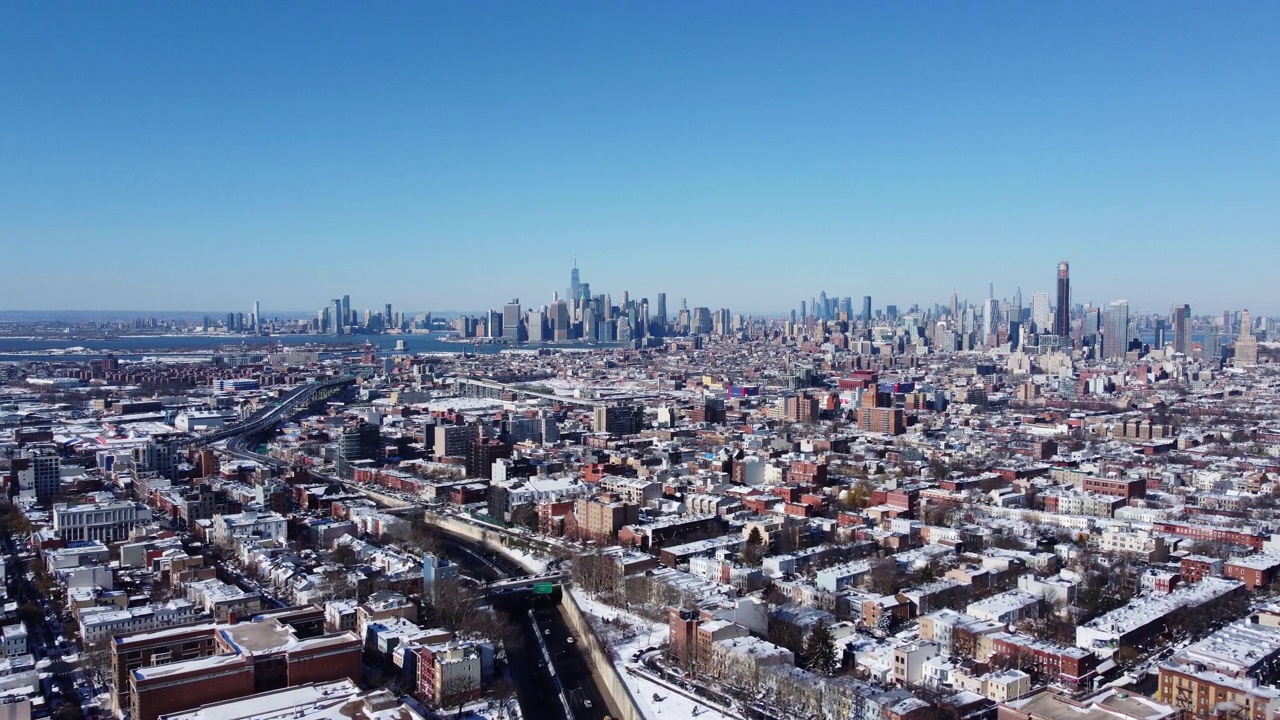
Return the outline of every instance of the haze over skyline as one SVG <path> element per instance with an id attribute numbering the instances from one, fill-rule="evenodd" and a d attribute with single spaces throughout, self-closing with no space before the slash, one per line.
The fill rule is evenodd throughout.
<path id="1" fill-rule="evenodd" d="M 1258 314 L 1280 314 L 1270 288 L 1280 254 L 1280 220 L 1272 207 L 1280 179 L 1280 95 L 1275 6 L 1174 4 L 809 5 L 802 16 L 782 6 L 560 3 L 552 5 L 386 4 L 199 5 L 10 3 L 0 7 L 0 242 L 9 271 L 0 285 L 0 309 L 243 309 L 258 299 L 265 311 L 316 308 L 345 293 L 359 306 L 474 311 L 517 297 L 532 307 L 563 291 L 574 256 L 595 293 L 655 297 L 747 312 L 783 313 L 818 293 L 873 297 L 876 306 L 985 298 L 991 281 L 998 297 L 1053 290 L 1055 262 L 1070 260 L 1074 302 L 1102 304 L 1121 297 L 1156 313 L 1186 301 L 1197 316 L 1246 307 Z"/>

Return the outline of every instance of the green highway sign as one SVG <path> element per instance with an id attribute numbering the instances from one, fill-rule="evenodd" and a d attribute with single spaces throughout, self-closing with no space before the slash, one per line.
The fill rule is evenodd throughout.
<path id="1" fill-rule="evenodd" d="M 538 582 L 532 586 L 534 595 L 549 595 L 554 593 L 554 585 L 550 582 Z"/>

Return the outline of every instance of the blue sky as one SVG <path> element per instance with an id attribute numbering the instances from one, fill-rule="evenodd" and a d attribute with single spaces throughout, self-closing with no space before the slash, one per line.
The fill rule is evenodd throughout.
<path id="1" fill-rule="evenodd" d="M 574 256 L 594 291 L 640 295 L 745 311 L 781 312 L 818 293 L 875 297 L 875 305 L 944 302 L 951 290 L 977 301 L 993 281 L 998 296 L 1052 289 L 1056 260 L 1070 259 L 1077 302 L 1129 298 L 1136 310 L 1189 301 L 1197 314 L 1238 308 L 1280 315 L 1272 284 L 1280 261 L 1280 46 L 1274 41 L 1280 6 L 1258 3 L 898 3 L 711 3 L 640 2 L 114 3 L 0 3 L 0 248 L 8 271 L 0 281 L 0 309 L 245 309 L 257 298 L 265 311 L 317 308 L 346 291 L 355 306 L 445 310 L 496 307 L 513 295 L 540 305 L 565 286 Z"/>

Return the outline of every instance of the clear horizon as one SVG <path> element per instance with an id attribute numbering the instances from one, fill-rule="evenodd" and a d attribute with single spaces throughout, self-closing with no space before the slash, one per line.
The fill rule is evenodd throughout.
<path id="1" fill-rule="evenodd" d="M 779 6 L 566 3 L 544 6 L 409 3 L 123 4 L 31 4 L 0 5 L 0 91 L 6 99 L 0 134 L 0 239 L 9 272 L 0 287 L 0 307 L 40 310 L 133 307 L 307 308 L 347 293 L 363 307 L 497 307 L 512 297 L 537 307 L 565 288 L 574 257 L 594 292 L 654 299 L 780 315 L 819 294 L 873 298 L 875 306 L 944 303 L 953 286 L 961 299 L 1004 298 L 1053 291 L 1056 261 L 1071 261 L 1073 302 L 1101 305 L 1121 297 L 1156 314 L 1185 301 L 1197 316 L 1247 308 L 1255 315 L 1280 315 L 1268 289 L 1280 260 L 1280 218 L 1272 208 L 1280 177 L 1280 53 L 1273 36 L 1280 7 L 1260 5 L 1057 3 L 964 5 L 814 3 L 801 12 Z"/>

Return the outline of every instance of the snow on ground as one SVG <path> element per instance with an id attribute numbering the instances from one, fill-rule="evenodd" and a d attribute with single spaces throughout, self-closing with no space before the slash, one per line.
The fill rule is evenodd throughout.
<path id="1" fill-rule="evenodd" d="M 504 547 L 503 552 L 524 567 L 528 569 L 531 573 L 538 574 L 546 572 L 549 564 L 553 558 L 543 554 L 530 552 L 523 549 L 511 547 Z"/>
<path id="2" fill-rule="evenodd" d="M 623 670 L 628 688 L 632 693 L 642 714 L 649 720 L 656 720 L 660 718 L 702 718 L 708 720 L 738 720 L 738 716 L 713 707 L 691 697 L 692 693 L 684 695 L 690 691 L 679 691 L 654 681 L 647 677 L 628 673 Z"/>
<path id="3" fill-rule="evenodd" d="M 642 714 L 649 720 L 664 718 L 705 718 L 709 720 L 732 720 L 737 717 L 696 698 L 693 691 L 676 688 L 652 677 L 631 659 L 645 649 L 663 645 L 668 639 L 669 629 L 666 624 L 650 620 L 634 613 L 599 602 L 578 588 L 573 588 L 570 592 L 601 640 L 612 652 L 615 666 L 635 699 Z M 637 668 L 637 672 L 631 672 L 629 666 Z"/>
<path id="4" fill-rule="evenodd" d="M 666 624 L 649 620 L 634 613 L 599 602 L 575 586 L 571 591 L 580 609 L 591 617 L 591 623 L 599 635 L 612 650 L 617 663 L 626 663 L 638 650 L 663 644 L 667 641 L 669 629 Z"/>

